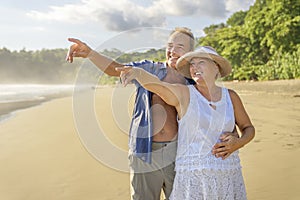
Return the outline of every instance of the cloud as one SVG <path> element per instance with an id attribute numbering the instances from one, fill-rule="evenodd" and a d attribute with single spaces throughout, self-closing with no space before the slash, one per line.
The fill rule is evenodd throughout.
<path id="1" fill-rule="evenodd" d="M 93 8 L 89 8 L 89 6 L 87 5 L 81 5 L 83 6 L 77 5 L 68 4 L 61 7 L 55 6 L 49 6 L 50 11 L 48 12 L 42 12 L 33 10 L 26 14 L 28 16 L 34 19 L 44 21 L 58 21 L 68 23 L 74 23 L 74 24 L 78 23 L 82 23 L 86 21 L 88 19 L 93 20 L 91 13 L 92 11 L 93 13 Z"/>
<path id="2" fill-rule="evenodd" d="M 243 10 L 243 11 L 248 10 L 250 6 L 254 4 L 255 0 L 226 0 L 226 9 L 231 12 L 235 12 Z"/>
<path id="3" fill-rule="evenodd" d="M 148 8 L 137 5 L 129 1 L 117 0 L 113 2 L 110 0 L 105 7 L 98 5 L 94 13 L 98 22 L 103 23 L 105 27 L 109 30 L 118 31 L 122 31 L 139 27 L 143 27 L 164 26 L 165 24 L 166 18 L 162 12 L 156 12 L 152 10 L 152 7 Z"/>
<path id="4" fill-rule="evenodd" d="M 153 6 L 157 8 L 162 8 L 162 11 L 169 15 L 178 16 L 207 16 L 213 18 L 221 18 L 225 17 L 226 13 L 225 6 L 225 1 L 223 0 L 212 0 L 208 1 L 190 0 L 159 0 L 154 2 Z"/>
<path id="5" fill-rule="evenodd" d="M 101 1 L 95 0 L 82 0 L 81 4 L 67 4 L 63 6 L 51 6 L 49 12 L 31 11 L 26 15 L 35 19 L 42 20 L 57 21 L 75 24 L 80 23 L 93 22 L 100 23 L 107 29 L 113 31 L 121 31 L 141 27 L 164 27 L 167 23 L 167 16 L 196 16 L 200 17 L 203 16 L 213 18 L 218 18 L 222 19 L 224 18 L 234 11 L 247 9 L 252 4 L 254 0 L 212 0 L 208 1 L 190 0 L 154 0 L 152 4 L 146 6 L 146 5 L 137 4 L 128 0 L 105 0 Z"/>

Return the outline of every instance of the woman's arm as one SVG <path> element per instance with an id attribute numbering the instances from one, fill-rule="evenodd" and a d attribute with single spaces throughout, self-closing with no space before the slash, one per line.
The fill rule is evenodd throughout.
<path id="1" fill-rule="evenodd" d="M 156 94 L 162 98 L 166 103 L 175 107 L 176 107 L 178 114 L 182 113 L 181 106 L 182 104 L 186 104 L 187 100 L 189 100 L 187 94 L 188 90 L 186 86 L 179 84 L 172 84 L 165 82 L 162 81 L 157 77 L 140 68 L 126 66 L 124 67 L 117 67 L 116 70 L 120 72 L 121 72 L 121 80 L 124 85 L 125 86 L 133 80 L 135 79 L 137 81 L 146 89 Z"/>
<path id="2" fill-rule="evenodd" d="M 237 126 L 239 127 L 241 133 L 241 137 L 239 139 L 239 149 L 248 143 L 254 138 L 255 134 L 255 129 L 248 115 L 240 98 L 237 93 L 232 90 L 229 90 L 229 91 L 233 105 L 235 118 Z"/>
<path id="3" fill-rule="evenodd" d="M 224 159 L 228 157 L 231 153 L 239 149 L 248 143 L 254 138 L 255 134 L 255 129 L 248 115 L 240 98 L 237 93 L 232 90 L 229 90 L 229 92 L 233 106 L 235 119 L 237 126 L 238 126 L 241 133 L 241 137 L 237 137 L 230 135 L 226 135 L 224 139 L 223 137 L 223 142 L 219 143 L 214 146 L 213 153 L 217 157 L 221 157 Z"/>

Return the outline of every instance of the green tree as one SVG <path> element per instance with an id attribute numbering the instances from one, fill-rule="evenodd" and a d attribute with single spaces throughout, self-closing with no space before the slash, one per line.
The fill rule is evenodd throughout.
<path id="1" fill-rule="evenodd" d="M 295 0 L 258 0 L 253 4 L 248 11 L 240 11 L 235 13 L 227 20 L 226 24 L 218 25 L 212 25 L 204 29 L 206 36 L 199 39 L 199 44 L 204 45 L 209 45 L 215 48 L 218 52 L 229 60 L 233 66 L 233 72 L 229 79 L 252 80 L 264 80 L 287 79 L 299 77 L 298 72 L 299 55 L 298 50 L 300 46 L 300 2 Z"/>
<path id="2" fill-rule="evenodd" d="M 265 36 L 260 43 L 269 47 L 270 49 L 270 53 L 274 55 L 277 52 L 292 52 L 296 50 L 296 44 L 300 44 L 300 5 L 299 1 L 291 0 L 285 0 L 281 1 L 275 0 L 270 0 L 266 2 L 270 12 L 267 12 L 266 15 L 267 21 L 266 19 L 265 26 L 270 27 L 266 32 Z"/>
<path id="3" fill-rule="evenodd" d="M 234 13 L 232 16 L 227 19 L 226 24 L 231 27 L 238 26 L 242 26 L 244 24 L 245 18 L 247 14 L 247 11 L 241 11 Z"/>
<path id="4" fill-rule="evenodd" d="M 225 25 L 224 23 L 219 23 L 221 24 L 216 24 L 210 25 L 210 26 L 203 29 L 203 30 L 206 35 L 207 36 L 199 38 L 198 43 L 197 45 L 206 46 L 211 46 L 215 48 L 215 49 L 219 51 L 221 47 L 220 48 L 219 39 L 218 30 L 224 29 Z"/>

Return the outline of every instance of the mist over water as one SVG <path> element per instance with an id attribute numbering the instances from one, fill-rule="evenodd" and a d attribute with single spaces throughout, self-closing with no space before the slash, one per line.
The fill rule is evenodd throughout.
<path id="1" fill-rule="evenodd" d="M 37 84 L 0 84 L 0 122 L 9 118 L 12 116 L 12 112 L 34 106 L 38 105 L 46 101 L 56 98 L 70 95 L 73 93 L 74 85 L 59 85 Z"/>

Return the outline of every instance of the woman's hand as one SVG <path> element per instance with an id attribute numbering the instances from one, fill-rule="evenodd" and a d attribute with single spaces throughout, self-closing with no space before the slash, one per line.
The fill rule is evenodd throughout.
<path id="1" fill-rule="evenodd" d="M 221 157 L 223 160 L 230 156 L 230 154 L 242 147 L 241 144 L 240 139 L 241 138 L 237 137 L 236 133 L 227 132 L 227 133 L 222 134 L 220 137 L 221 142 L 218 143 L 214 145 L 212 152 L 217 158 Z"/>
<path id="2" fill-rule="evenodd" d="M 119 67 L 115 68 L 116 70 L 116 71 L 120 72 L 120 76 L 122 84 L 125 86 L 126 86 L 133 80 L 139 78 L 138 76 L 140 73 L 139 74 L 139 69 L 131 66 L 125 66 L 123 67 Z"/>

